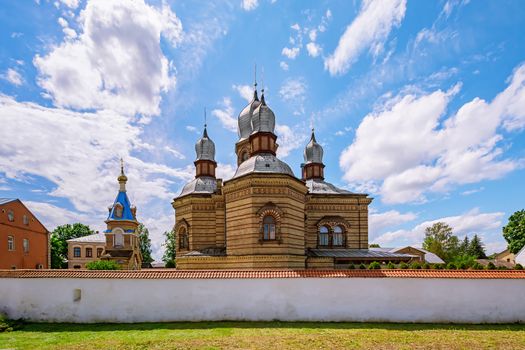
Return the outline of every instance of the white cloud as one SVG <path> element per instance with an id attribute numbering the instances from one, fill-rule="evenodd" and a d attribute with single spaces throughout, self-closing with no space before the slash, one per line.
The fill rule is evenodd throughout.
<path id="1" fill-rule="evenodd" d="M 296 23 L 290 26 L 290 28 L 294 30 L 299 31 L 301 30 L 301 28 L 298 23 Z"/>
<path id="2" fill-rule="evenodd" d="M 305 78 L 299 77 L 301 78 L 289 78 L 285 80 L 279 91 L 280 96 L 284 102 L 291 103 L 292 107 L 295 109 L 293 113 L 295 115 L 299 115 L 304 114 L 304 103 L 306 98 L 306 94 L 307 84 Z"/>
<path id="3" fill-rule="evenodd" d="M 233 115 L 234 111 L 230 97 L 224 97 L 222 103 L 222 108 L 214 109 L 211 114 L 218 118 L 224 128 L 232 132 L 237 132 L 237 119 Z"/>
<path id="4" fill-rule="evenodd" d="M 377 243 L 383 246 L 391 246 L 412 245 L 421 246 L 425 236 L 425 229 L 437 222 L 444 222 L 451 226 L 455 235 L 460 236 L 477 234 L 480 235 L 484 243 L 487 243 L 487 247 L 498 247 L 503 240 L 501 234 L 502 220 L 504 216 L 503 212 L 482 213 L 476 208 L 461 215 L 445 217 L 433 220 L 423 222 L 408 230 L 400 230 L 387 232 L 378 237 L 373 239 L 373 243 Z"/>
<path id="5" fill-rule="evenodd" d="M 280 63 L 280 68 L 284 70 L 284 71 L 288 71 L 289 67 L 289 66 L 286 62 L 282 61 Z"/>
<path id="6" fill-rule="evenodd" d="M 216 173 L 216 177 L 221 179 L 226 180 L 230 179 L 234 174 L 237 168 L 237 167 L 231 164 L 218 163 L 217 166 Z"/>
<path id="7" fill-rule="evenodd" d="M 75 9 L 79 6 L 79 0 L 59 0 L 60 2 L 69 8 L 74 10 Z"/>
<path id="8" fill-rule="evenodd" d="M 77 37 L 77 33 L 72 29 L 70 28 L 68 23 L 64 18 L 60 17 L 58 20 L 58 22 L 61 26 L 64 34 L 65 34 L 67 38 L 72 39 Z"/>
<path id="9" fill-rule="evenodd" d="M 106 218 L 102 215 L 90 215 L 88 214 L 70 210 L 49 203 L 32 201 L 24 201 L 24 203 L 35 215 L 49 231 L 53 231 L 58 226 L 67 224 L 71 224 L 79 222 L 89 226 L 92 230 L 102 232 L 105 228 L 104 219 Z"/>
<path id="10" fill-rule="evenodd" d="M 299 132 L 300 128 L 296 127 L 292 128 L 287 125 L 277 124 L 275 127 L 275 132 L 278 137 L 277 142 L 279 146 L 277 150 L 277 155 L 282 158 L 286 157 L 294 150 L 303 147 L 306 143 L 308 134 Z"/>
<path id="11" fill-rule="evenodd" d="M 321 52 L 321 48 L 318 44 L 314 42 L 311 42 L 306 45 L 306 46 L 308 53 L 311 57 L 317 57 Z"/>
<path id="12" fill-rule="evenodd" d="M 241 3 L 241 7 L 246 11 L 251 11 L 257 8 L 259 4 L 258 1 L 259 0 L 242 0 Z"/>
<path id="13" fill-rule="evenodd" d="M 16 86 L 18 86 L 22 85 L 24 80 L 23 79 L 21 75 L 15 69 L 9 68 L 4 74 L 0 75 L 0 79 L 1 78 L 11 83 Z"/>
<path id="14" fill-rule="evenodd" d="M 310 41 L 314 42 L 315 40 L 316 42 L 317 34 L 317 30 L 314 29 L 309 31 L 309 37 Z"/>
<path id="15" fill-rule="evenodd" d="M 186 130 L 187 130 L 191 132 L 194 132 L 198 134 L 200 134 L 200 132 L 196 127 L 189 125 L 186 126 Z"/>
<path id="16" fill-rule="evenodd" d="M 377 213 L 373 213 L 369 214 L 369 232 L 371 237 L 377 236 L 378 232 L 379 232 L 386 228 L 392 227 L 408 222 L 415 220 L 417 217 L 417 215 L 411 212 L 401 213 L 395 210 L 385 211 L 387 212 Z"/>
<path id="17" fill-rule="evenodd" d="M 108 1 L 93 0 L 87 3 L 86 7 L 78 17 L 82 29 L 77 39 L 69 39 L 54 48 L 45 56 L 36 56 L 33 61 L 39 72 L 38 83 L 52 98 L 56 106 L 80 109 L 110 109 L 126 115 L 142 114 L 148 116 L 159 114 L 160 94 L 174 86 L 175 76 L 170 73 L 170 64 L 160 49 L 160 35 L 164 35 L 174 46 L 182 39 L 182 26 L 179 20 L 166 4 L 159 10 L 140 1 L 131 2 L 122 0 Z"/>
<path id="18" fill-rule="evenodd" d="M 172 154 L 175 158 L 183 160 L 186 159 L 185 155 L 183 154 L 179 151 L 169 146 L 165 146 L 164 149 L 168 152 Z"/>
<path id="19" fill-rule="evenodd" d="M 503 139 L 497 132 L 501 125 L 509 131 L 522 129 L 525 125 L 525 66 L 520 66 L 514 73 L 508 87 L 494 98 L 490 103 L 478 98 L 466 103 L 453 115 L 447 119 L 441 120 L 453 96 L 459 90 L 458 85 L 446 93 L 440 90 L 421 96 L 409 94 L 392 98 L 386 101 L 383 106 L 365 117 L 357 129 L 353 143 L 343 151 L 340 157 L 340 166 L 345 172 L 344 178 L 349 182 L 361 182 L 375 181 L 379 186 L 383 201 L 389 203 L 420 202 L 426 200 L 425 192 L 444 192 L 458 184 L 476 183 L 481 181 L 499 178 L 522 165 L 520 160 L 502 159 L 503 150 L 499 145 Z"/>
<path id="20" fill-rule="evenodd" d="M 134 150 L 147 150 L 148 145 L 141 141 L 141 129 L 137 126 L 131 125 L 126 117 L 111 112 L 79 113 L 61 109 L 45 108 L 32 103 L 20 103 L 9 97 L 0 95 L 0 114 L 3 120 L 0 137 L 4 141 L 0 145 L 0 168 L 4 171 L 7 178 L 23 178 L 34 174 L 45 178 L 56 186 L 48 195 L 68 199 L 78 211 L 87 212 L 102 211 L 112 202 L 117 186 L 118 160 L 121 156 L 125 159 L 129 184 L 134 188 L 133 194 L 137 204 L 144 204 L 153 199 L 171 200 L 170 187 L 173 182 L 191 179 L 193 172 L 186 169 L 173 169 L 161 164 L 143 161 L 131 155 Z"/>
<path id="21" fill-rule="evenodd" d="M 249 102 L 250 101 L 252 100 L 254 92 L 252 87 L 248 85 L 233 85 L 232 88 L 237 91 L 242 98 Z"/>
<path id="22" fill-rule="evenodd" d="M 282 49 L 282 54 L 290 59 L 295 59 L 298 55 L 300 51 L 300 48 L 298 47 L 294 47 L 290 48 L 286 47 Z"/>
<path id="23" fill-rule="evenodd" d="M 406 0 L 372 0 L 370 1 L 364 1 L 358 15 L 350 25 L 349 24 L 339 41 L 338 45 L 333 54 L 325 59 L 325 67 L 331 75 L 340 75 L 346 73 L 362 51 L 368 48 L 377 48 L 381 46 L 387 38 L 392 29 L 399 26 L 404 17 L 406 9 Z"/>

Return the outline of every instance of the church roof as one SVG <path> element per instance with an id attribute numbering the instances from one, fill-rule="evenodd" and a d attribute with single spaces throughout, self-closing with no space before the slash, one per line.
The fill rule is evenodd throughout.
<path id="1" fill-rule="evenodd" d="M 310 256 L 317 257 L 351 258 L 360 259 L 360 258 L 369 260 L 370 259 L 380 259 L 382 260 L 390 258 L 412 258 L 417 256 L 408 254 L 388 252 L 387 251 L 371 249 L 310 249 L 308 253 Z"/>
<path id="2" fill-rule="evenodd" d="M 324 181 L 320 179 L 315 178 L 313 179 L 308 179 L 305 183 L 308 189 L 310 194 L 352 194 L 352 192 L 339 188 L 330 183 Z"/>
<path id="3" fill-rule="evenodd" d="M 286 174 L 295 177 L 293 172 L 291 168 L 284 162 L 280 160 L 275 156 L 269 153 L 261 153 L 253 156 L 239 165 L 236 172 L 232 178 L 233 179 L 252 173 L 263 173 Z"/>
<path id="4" fill-rule="evenodd" d="M 92 243 L 105 243 L 106 240 L 105 235 L 100 233 L 90 235 L 67 240 L 67 242 L 73 242 Z"/>
<path id="5" fill-rule="evenodd" d="M 131 210 L 131 204 L 127 195 L 126 191 L 119 191 L 109 213 L 107 220 L 121 220 L 136 221 Z M 116 211 L 117 203 L 120 203 L 122 206 L 122 216 L 120 217 L 116 216 Z"/>
<path id="6" fill-rule="evenodd" d="M 190 194 L 211 194 L 215 192 L 217 188 L 217 182 L 215 178 L 207 176 L 201 176 L 194 179 L 190 182 L 185 185 L 182 190 L 180 194 L 177 198 Z"/>

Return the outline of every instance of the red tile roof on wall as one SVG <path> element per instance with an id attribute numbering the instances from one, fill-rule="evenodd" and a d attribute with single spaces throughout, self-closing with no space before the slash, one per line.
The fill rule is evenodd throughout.
<path id="1" fill-rule="evenodd" d="M 256 271 L 242 270 L 182 270 L 164 269 L 162 270 L 118 271 L 61 270 L 0 270 L 0 278 L 82 278 L 105 279 L 265 279 L 288 278 L 442 278 L 465 279 L 525 279 L 525 271 L 513 270 L 388 270 L 263 270 Z"/>

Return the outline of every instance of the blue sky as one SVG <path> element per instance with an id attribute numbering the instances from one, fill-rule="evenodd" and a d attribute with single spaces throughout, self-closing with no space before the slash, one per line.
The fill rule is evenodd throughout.
<path id="1" fill-rule="evenodd" d="M 275 1 L 251 0 L 227 2 L 40 0 L 3 2 L 0 9 L 0 197 L 15 197 L 23 199 L 51 230 L 57 225 L 79 221 L 100 230 L 118 188 L 119 157 L 126 159 L 129 195 L 138 208 L 138 216 L 151 231 L 156 258 L 162 254 L 162 233 L 173 225 L 174 217 L 170 202 L 193 176 L 194 144 L 202 131 L 204 107 L 208 110 L 208 130 L 217 147 L 218 174 L 226 180 L 235 170 L 236 117 L 251 94 L 256 63 L 259 88 L 265 86 L 267 102 L 276 114 L 280 158 L 286 161 L 298 175 L 311 124 L 325 149 L 326 179 L 341 187 L 374 196 L 370 217 L 370 241 L 386 246 L 422 243 L 424 228 L 436 221 L 447 221 L 459 236 L 481 234 L 490 253 L 506 248 L 500 232 L 510 213 L 523 208 L 525 164 L 525 47 L 522 33 L 525 20 L 525 8 L 521 1 L 449 1 Z"/>

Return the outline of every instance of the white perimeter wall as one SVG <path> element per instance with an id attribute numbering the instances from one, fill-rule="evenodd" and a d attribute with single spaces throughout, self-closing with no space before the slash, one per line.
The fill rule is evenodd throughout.
<path id="1" fill-rule="evenodd" d="M 34 321 L 65 322 L 137 322 L 223 320 L 343 321 L 434 322 L 496 323 L 525 321 L 525 279 L 447 279 L 363 278 L 237 279 L 120 279 L 0 278 L 0 311 L 15 319 L 22 318 Z M 74 301 L 75 289 L 81 289 L 81 300 Z"/>

